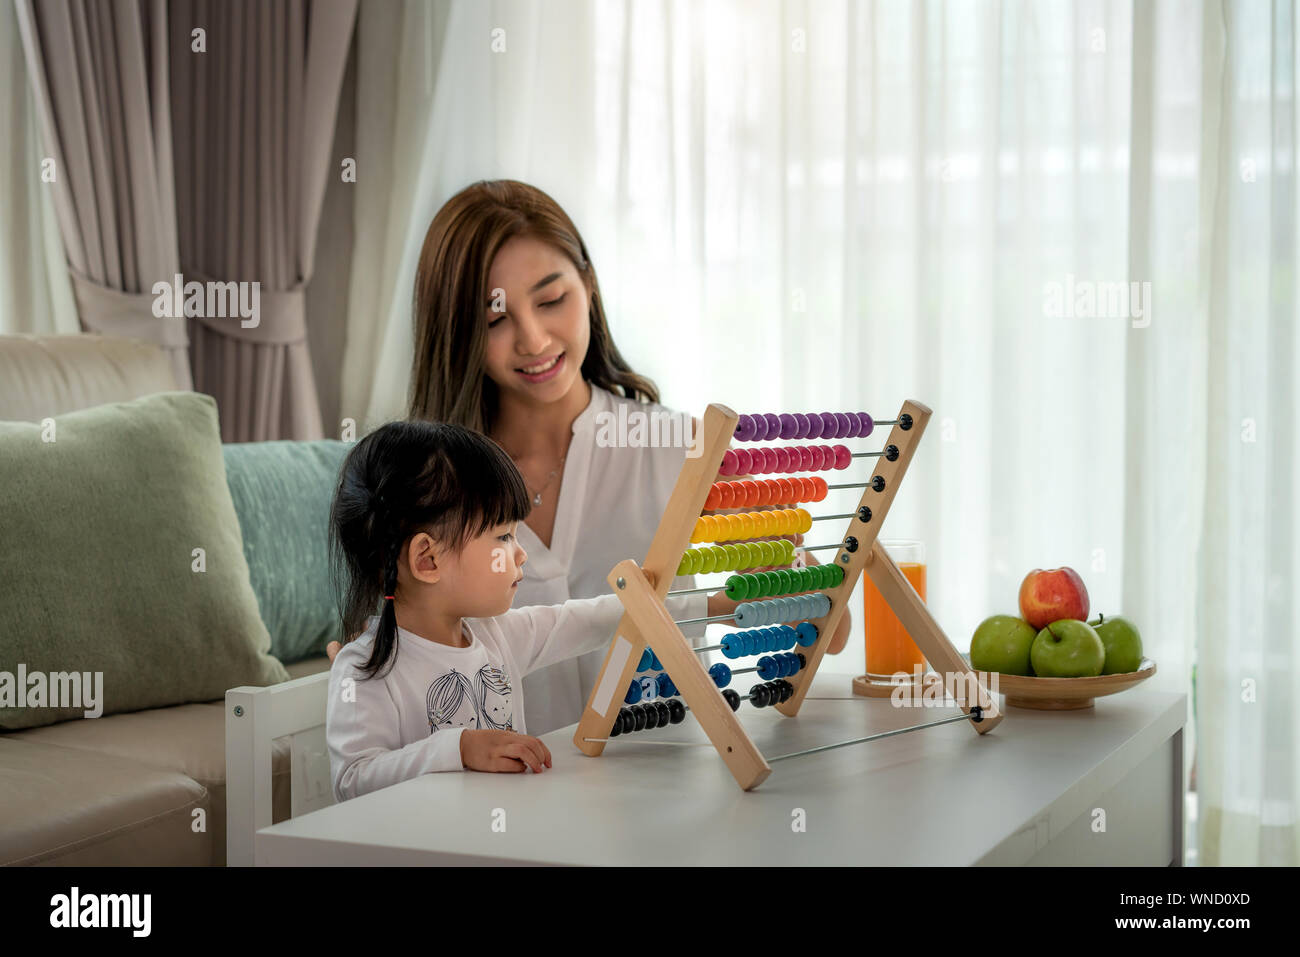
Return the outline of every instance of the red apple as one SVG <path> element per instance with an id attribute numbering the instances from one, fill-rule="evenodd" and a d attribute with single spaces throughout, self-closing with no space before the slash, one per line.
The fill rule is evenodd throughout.
<path id="1" fill-rule="evenodd" d="M 1019 605 L 1022 616 L 1029 625 L 1040 630 L 1053 622 L 1065 619 L 1075 619 L 1086 622 L 1089 610 L 1089 597 L 1082 579 L 1076 571 L 1068 566 L 1049 570 L 1035 569 L 1028 573 L 1022 583 L 1019 593 Z"/>

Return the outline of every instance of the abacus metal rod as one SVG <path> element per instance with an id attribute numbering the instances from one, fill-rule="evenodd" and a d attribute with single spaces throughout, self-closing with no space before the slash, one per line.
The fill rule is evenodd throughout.
<path id="1" fill-rule="evenodd" d="M 678 625 L 702 623 L 714 623 L 722 621 L 734 620 L 734 614 L 725 615 L 679 620 L 674 620 L 674 623 Z"/>
<path id="2" fill-rule="evenodd" d="M 689 589 L 683 589 L 669 590 L 666 595 L 673 596 L 691 594 L 696 594 L 706 592 L 712 592 L 720 590 L 720 586 L 715 585 Z"/>
<path id="3" fill-rule="evenodd" d="M 971 712 L 919 725 L 879 733 L 828 745 L 807 749 L 767 758 L 769 764 L 781 760 L 818 753 L 882 738 L 964 720 L 982 720 L 982 710 L 976 706 Z"/>

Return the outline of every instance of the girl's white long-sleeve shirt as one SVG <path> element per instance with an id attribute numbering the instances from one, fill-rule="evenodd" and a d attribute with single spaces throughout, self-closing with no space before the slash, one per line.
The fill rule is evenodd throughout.
<path id="1" fill-rule="evenodd" d="M 372 618 L 365 633 L 342 647 L 330 669 L 326 732 L 335 801 L 341 801 L 430 772 L 463 770 L 459 743 L 464 729 L 499 729 L 527 733 L 522 677 L 533 671 L 606 646 L 616 630 L 624 608 L 616 596 L 608 595 L 596 598 L 516 608 L 492 619 L 461 619 L 468 646 L 456 649 L 398 628 L 397 655 L 390 668 L 373 678 L 363 678 L 361 670 L 370 656 L 379 619 Z M 681 617 L 690 602 L 671 597 L 666 604 L 674 617 Z"/>

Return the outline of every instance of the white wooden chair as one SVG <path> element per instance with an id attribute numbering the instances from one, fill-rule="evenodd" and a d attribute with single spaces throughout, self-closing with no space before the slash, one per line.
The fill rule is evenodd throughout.
<path id="1" fill-rule="evenodd" d="M 227 690 L 225 727 L 227 807 L 227 866 L 253 866 L 255 832 L 272 824 L 272 755 L 274 739 L 289 736 L 291 744 L 291 817 L 334 804 L 325 732 L 329 670 L 268 687 L 239 687 Z"/>

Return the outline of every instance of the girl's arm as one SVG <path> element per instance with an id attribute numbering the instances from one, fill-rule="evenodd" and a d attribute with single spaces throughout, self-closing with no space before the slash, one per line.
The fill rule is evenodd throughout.
<path id="1" fill-rule="evenodd" d="M 327 707 L 326 732 L 335 800 L 340 802 L 429 772 L 464 770 L 460 741 L 463 728 L 437 730 L 424 739 L 401 746 L 398 709 L 390 694 L 387 683 L 381 678 L 362 679 L 355 668 L 364 661 L 361 655 L 350 654 L 351 644 L 340 651 L 331 670 Z"/>
<path id="2" fill-rule="evenodd" d="M 560 604 L 528 606 L 510 610 L 494 619 L 502 631 L 524 675 L 559 661 L 604 648 L 613 637 L 624 610 L 621 601 L 613 594 L 590 599 L 573 599 Z M 673 619 L 687 618 L 703 604 L 697 596 L 674 596 L 664 603 Z"/>

